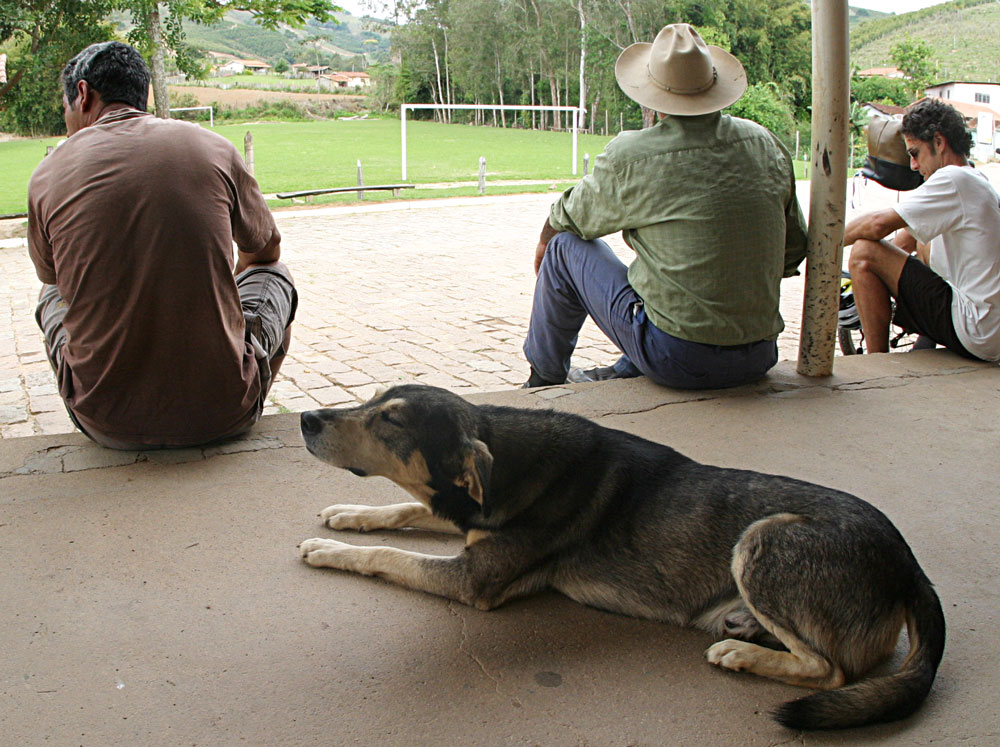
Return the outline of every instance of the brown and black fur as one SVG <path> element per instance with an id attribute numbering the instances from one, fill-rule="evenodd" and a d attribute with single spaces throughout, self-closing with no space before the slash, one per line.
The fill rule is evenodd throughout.
<path id="1" fill-rule="evenodd" d="M 582 603 L 626 615 L 697 627 L 723 638 L 705 652 L 713 664 L 823 691 L 779 706 L 774 717 L 788 727 L 806 729 L 844 728 L 900 719 L 914 712 L 929 692 L 943 652 L 946 628 L 938 597 L 900 533 L 879 510 L 852 495 L 794 479 L 700 464 L 667 447 L 566 413 L 474 405 L 442 389 L 404 385 L 382 393 L 360 407 L 302 413 L 301 428 L 308 450 L 320 459 L 358 474 L 388 476 L 418 501 L 385 507 L 334 505 L 321 512 L 328 528 L 366 530 L 412 527 L 465 533 L 467 546 L 454 557 L 428 556 L 388 547 L 358 547 L 328 539 L 309 539 L 299 546 L 305 563 L 377 576 L 486 610 L 517 597 L 551 587 Z M 891 654 L 904 623 L 910 636 L 910 653 L 899 673 L 865 680 L 866 673 Z"/>

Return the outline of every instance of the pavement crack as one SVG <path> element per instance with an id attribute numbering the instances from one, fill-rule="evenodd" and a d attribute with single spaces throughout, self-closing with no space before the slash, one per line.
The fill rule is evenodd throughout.
<path id="1" fill-rule="evenodd" d="M 458 610 L 455 602 L 449 600 L 448 607 L 449 612 L 461 621 L 461 632 L 460 651 L 476 665 L 482 674 L 494 684 L 495 690 L 499 695 L 509 699 L 517 707 L 523 707 L 522 701 L 515 695 L 506 691 L 500 679 L 489 672 L 486 666 L 474 653 L 469 645 L 467 630 L 467 623 L 465 615 Z"/>

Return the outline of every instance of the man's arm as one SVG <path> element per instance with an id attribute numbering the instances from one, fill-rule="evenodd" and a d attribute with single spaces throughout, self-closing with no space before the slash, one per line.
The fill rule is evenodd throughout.
<path id="1" fill-rule="evenodd" d="M 845 229 L 843 246 L 851 246 L 858 240 L 864 239 L 879 241 L 895 231 L 906 228 L 906 223 L 895 210 L 890 208 L 860 216 L 849 223 Z"/>
<path id="2" fill-rule="evenodd" d="M 281 238 L 278 229 L 275 227 L 268 242 L 261 250 L 251 253 L 239 249 L 237 262 L 234 270 L 234 274 L 238 274 L 246 269 L 251 265 L 258 264 L 266 264 L 277 261 L 280 257 L 280 242 Z"/>

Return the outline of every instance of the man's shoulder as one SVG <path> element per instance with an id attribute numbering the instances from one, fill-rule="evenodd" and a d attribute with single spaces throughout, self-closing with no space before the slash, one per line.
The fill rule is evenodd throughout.
<path id="1" fill-rule="evenodd" d="M 148 117 L 141 120 L 143 126 L 151 132 L 163 137 L 183 140 L 189 142 L 201 142 L 214 145 L 235 147 L 224 137 L 195 123 L 174 119 L 163 119 L 156 117 Z"/>

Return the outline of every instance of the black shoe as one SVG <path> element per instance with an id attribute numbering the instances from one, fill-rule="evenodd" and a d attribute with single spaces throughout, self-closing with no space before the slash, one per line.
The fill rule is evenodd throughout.
<path id="1" fill-rule="evenodd" d="M 619 374 L 613 366 L 606 366 L 585 370 L 578 368 L 571 368 L 567 377 L 567 381 L 571 383 L 584 383 L 602 381 L 617 379 L 634 378 L 634 376 L 629 374 Z"/>
<path id="2" fill-rule="evenodd" d="M 544 379 L 532 369 L 529 378 L 521 387 L 522 389 L 526 389 L 549 386 L 557 386 L 566 382 L 560 381 L 551 381 Z"/>

